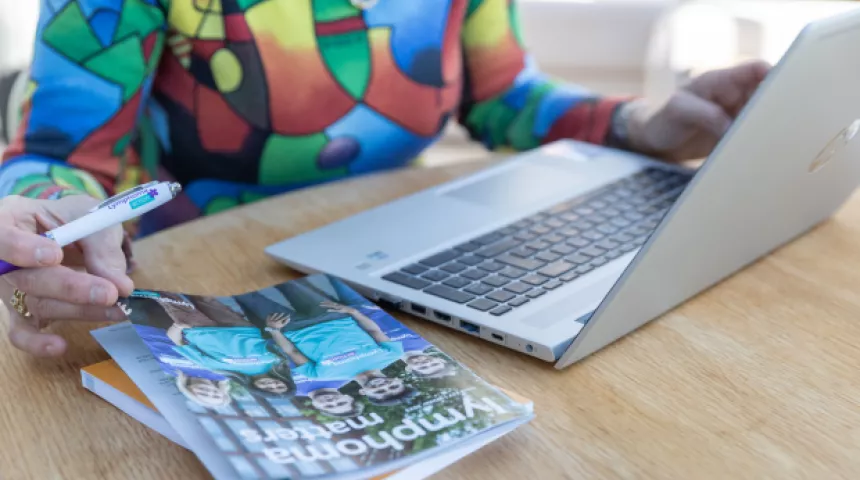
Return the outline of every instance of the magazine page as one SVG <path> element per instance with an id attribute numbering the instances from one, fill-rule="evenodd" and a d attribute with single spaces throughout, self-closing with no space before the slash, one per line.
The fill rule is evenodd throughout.
<path id="1" fill-rule="evenodd" d="M 134 382 L 164 417 L 176 433 L 182 437 L 185 446 L 191 449 L 216 480 L 230 480 L 236 478 L 232 465 L 218 450 L 212 437 L 199 422 L 185 414 L 185 398 L 177 391 L 173 382 L 164 373 L 154 356 L 137 334 L 131 323 L 126 322 L 105 327 L 91 332 L 96 341 L 100 344 Z"/>
<path id="2" fill-rule="evenodd" d="M 196 420 L 206 431 L 240 478 L 307 478 L 364 476 L 389 470 L 468 441 L 479 441 L 501 427 L 511 428 L 532 418 L 531 406 L 516 403 L 340 281 L 327 275 L 317 275 L 230 297 L 213 297 L 138 290 L 121 303 L 133 325 L 177 390 L 185 397 L 183 414 Z"/>

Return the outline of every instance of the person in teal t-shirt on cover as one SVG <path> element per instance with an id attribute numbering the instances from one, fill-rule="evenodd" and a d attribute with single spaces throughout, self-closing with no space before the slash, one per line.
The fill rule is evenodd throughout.
<path id="1" fill-rule="evenodd" d="M 184 322 L 180 314 L 174 317 L 174 323 L 168 330 L 167 335 L 176 344 L 174 351 L 204 369 L 219 373 L 231 378 L 248 387 L 252 394 L 269 398 L 281 398 L 294 394 L 296 389 L 291 375 L 288 360 L 280 354 L 263 335 L 261 329 L 248 323 L 247 326 L 238 325 L 222 326 L 194 326 Z M 286 325 L 290 317 L 288 313 L 273 313 L 266 318 L 266 330 L 276 330 Z"/>
<path id="2" fill-rule="evenodd" d="M 351 380 L 362 373 L 383 368 L 400 359 L 404 352 L 400 342 L 391 341 L 378 325 L 356 308 L 326 300 L 319 305 L 332 313 L 339 313 L 343 316 L 295 330 L 285 331 L 271 331 L 272 337 L 281 349 L 296 366 L 293 370 L 293 374 L 300 374 L 311 379 L 338 379 Z"/>

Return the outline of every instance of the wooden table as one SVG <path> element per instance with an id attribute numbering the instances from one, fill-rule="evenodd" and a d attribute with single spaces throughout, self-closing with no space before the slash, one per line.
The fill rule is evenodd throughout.
<path id="1" fill-rule="evenodd" d="M 535 400 L 537 419 L 438 475 L 445 479 L 659 478 L 663 479 L 860 478 L 860 205 L 857 197 L 832 221 L 581 364 L 560 372 L 541 362 L 440 327 L 401 315 L 403 321 L 490 381 Z M 206 474 L 194 456 L 145 428 L 80 387 L 79 368 L 108 357 L 87 334 L 93 324 L 67 324 L 57 328 L 73 343 L 65 360 L 35 360 L 5 344 L 0 349 L 0 479 L 205 478 Z M 480 163 L 439 169 L 402 171 L 332 184 L 247 206 L 156 235 L 137 243 L 136 256 L 144 265 L 135 277 L 138 287 L 182 290 L 191 293 L 233 294 L 293 278 L 298 275 L 265 257 L 263 247 L 276 241 L 476 169 Z"/>

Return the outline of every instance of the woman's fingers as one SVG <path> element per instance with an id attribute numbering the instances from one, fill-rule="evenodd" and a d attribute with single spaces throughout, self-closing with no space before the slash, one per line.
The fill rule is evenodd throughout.
<path id="1" fill-rule="evenodd" d="M 123 250 L 123 244 L 124 238 L 121 226 L 116 226 L 85 238 L 78 242 L 84 255 L 84 259 L 87 270 L 93 274 L 109 280 L 115 285 L 119 295 L 125 297 L 131 294 L 134 288 L 132 280 L 128 276 L 128 264 L 126 254 Z"/>
<path id="2" fill-rule="evenodd" d="M 117 288 L 110 280 L 93 275 L 76 271 L 62 266 L 28 269 L 16 271 L 4 276 L 12 285 L 29 296 L 54 299 L 80 305 L 97 305 L 106 307 L 115 304 L 119 294 Z"/>
<path id="3" fill-rule="evenodd" d="M 57 265 L 62 261 L 63 255 L 62 250 L 56 242 L 40 235 L 20 229 L 13 225 L 0 225 L 0 259 L 20 267 L 41 267 Z"/>
<path id="4" fill-rule="evenodd" d="M 17 348 L 36 356 L 47 357 L 57 356 L 61 355 L 65 352 L 67 344 L 63 338 L 53 334 L 40 332 L 35 326 L 16 314 L 13 314 L 4 303 L 0 308 L 0 316 L 2 316 L 5 324 L 9 325 L 8 336 L 11 344 Z"/>
<path id="5" fill-rule="evenodd" d="M 107 307 L 94 305 L 81 305 L 48 298 L 33 297 L 29 295 L 25 299 L 29 311 L 43 326 L 56 321 L 68 321 L 115 322 L 125 320 L 126 316 L 118 306 Z"/>

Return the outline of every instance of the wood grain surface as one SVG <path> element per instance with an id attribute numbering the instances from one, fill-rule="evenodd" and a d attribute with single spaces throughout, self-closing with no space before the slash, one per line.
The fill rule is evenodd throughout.
<path id="1" fill-rule="evenodd" d="M 544 363 L 411 317 L 398 316 L 409 326 L 495 384 L 535 400 L 537 417 L 533 422 L 440 473 L 438 479 L 476 479 L 656 478 L 665 479 L 860 478 L 860 376 L 860 197 L 855 197 L 833 220 L 582 363 L 561 372 Z M 0 479 L 205 479 L 207 474 L 193 455 L 147 429 L 80 387 L 80 368 L 108 357 L 88 335 L 95 323 L 72 323 L 53 327 L 72 341 L 68 355 L 62 360 L 36 360 L 12 348 L 4 339 L 0 352 Z M 315 188 L 239 208 L 160 233 L 137 243 L 135 255 L 143 267 L 133 276 L 138 287 L 177 290 L 189 293 L 234 294 L 298 277 L 297 273 L 273 262 L 262 253 L 266 245 L 481 167 L 479 163 L 424 170 L 409 170 L 369 176 Z"/>

